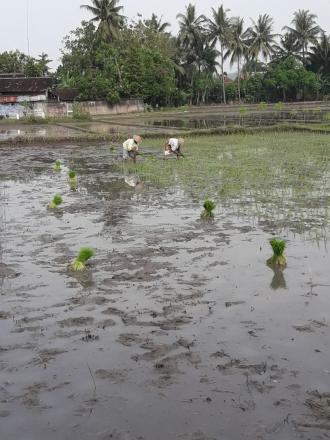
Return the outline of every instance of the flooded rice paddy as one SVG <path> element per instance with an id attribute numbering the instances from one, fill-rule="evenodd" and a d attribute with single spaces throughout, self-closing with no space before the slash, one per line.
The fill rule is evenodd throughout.
<path id="1" fill-rule="evenodd" d="M 79 131 L 68 127 L 56 125 L 34 125 L 10 126 L 0 125 L 0 141 L 4 141 L 21 137 L 28 138 L 41 138 L 58 136 L 73 137 L 79 135 Z"/>
<path id="2" fill-rule="evenodd" d="M 0 373 L 0 438 L 6 440 L 70 439 L 121 440 L 246 440 L 330 439 L 330 358 L 329 354 L 330 258 L 328 254 L 330 190 L 330 160 L 329 137 L 325 135 L 275 133 L 245 136 L 187 138 L 184 160 L 163 160 L 161 139 L 144 142 L 144 154 L 136 165 L 120 161 L 120 147 L 98 146 L 0 147 Z M 268 267 L 265 261 L 272 255 L 268 240 L 274 236 L 286 239 L 288 267 L 283 271 Z M 82 246 L 92 246 L 96 253 L 85 272 L 77 275 L 67 267 Z M 209 222 L 199 219 L 205 197 L 211 197 L 217 204 L 214 220 Z M 64 203 L 55 213 L 45 208 L 55 193 L 61 193 Z M 69 167 L 78 173 L 78 191 L 71 190 L 66 177 Z M 62 161 L 62 171 L 57 173 L 52 169 L 56 158 Z"/>

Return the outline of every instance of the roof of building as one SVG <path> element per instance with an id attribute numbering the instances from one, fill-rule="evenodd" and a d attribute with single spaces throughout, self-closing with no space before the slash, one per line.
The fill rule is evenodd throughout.
<path id="1" fill-rule="evenodd" d="M 27 76 L 23 73 L 17 72 L 18 73 L 15 72 L 11 73 L 0 73 L 0 77 L 3 78 L 23 78 Z"/>
<path id="2" fill-rule="evenodd" d="M 44 92 L 50 88 L 54 85 L 54 79 L 50 77 L 41 77 L 19 78 L 4 78 L 0 77 L 0 94 L 32 94 L 37 93 Z"/>
<path id="3" fill-rule="evenodd" d="M 52 92 L 53 95 L 57 97 L 60 101 L 72 101 L 76 100 L 79 94 L 79 93 L 78 89 L 74 88 L 60 87 L 56 87 Z"/>
<path id="4" fill-rule="evenodd" d="M 234 80 L 229 77 L 225 75 L 224 78 L 224 83 L 226 84 L 230 84 L 234 82 Z"/>

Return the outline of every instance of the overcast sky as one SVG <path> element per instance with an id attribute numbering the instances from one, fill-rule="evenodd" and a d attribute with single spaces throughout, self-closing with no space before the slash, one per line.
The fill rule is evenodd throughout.
<path id="1" fill-rule="evenodd" d="M 43 52 L 47 53 L 54 62 L 52 66 L 58 66 L 63 37 L 80 24 L 82 20 L 90 17 L 86 12 L 80 9 L 81 3 L 89 3 L 89 0 L 0 0 L 0 15 L 1 19 L 0 32 L 0 52 L 17 49 L 27 53 L 27 4 L 29 4 L 29 31 L 30 51 L 31 55 L 36 56 Z M 329 33 L 330 29 L 330 0 L 253 0 L 249 1 L 239 0 L 226 0 L 222 2 L 214 0 L 198 0 L 191 2 L 196 5 L 198 13 L 209 14 L 211 7 L 218 7 L 223 3 L 225 7 L 230 9 L 232 15 L 244 17 L 246 25 L 250 25 L 250 17 L 255 18 L 260 14 L 268 13 L 275 19 L 275 31 L 279 32 L 283 26 L 289 24 L 295 11 L 299 9 L 309 9 L 318 16 L 318 21 L 321 27 Z M 121 3 L 124 7 L 124 14 L 130 18 L 136 17 L 139 12 L 145 17 L 149 17 L 153 11 L 165 20 L 171 22 L 173 31 L 177 32 L 176 16 L 179 12 L 183 12 L 190 0 L 122 0 Z"/>

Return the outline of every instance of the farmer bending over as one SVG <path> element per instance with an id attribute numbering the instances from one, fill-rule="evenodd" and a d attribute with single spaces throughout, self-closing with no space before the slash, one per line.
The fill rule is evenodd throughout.
<path id="1" fill-rule="evenodd" d="M 142 140 L 140 136 L 134 134 L 133 138 L 131 138 L 127 140 L 123 143 L 123 159 L 127 159 L 131 158 L 135 162 L 136 162 L 136 158 L 139 153 L 139 144 L 140 144 Z"/>
<path id="2" fill-rule="evenodd" d="M 179 158 L 180 157 L 184 157 L 184 156 L 181 151 L 181 148 L 184 144 L 184 139 L 182 138 L 176 139 L 178 138 L 170 138 L 165 144 L 165 155 L 169 155 L 170 153 L 176 154 L 178 160 Z"/>

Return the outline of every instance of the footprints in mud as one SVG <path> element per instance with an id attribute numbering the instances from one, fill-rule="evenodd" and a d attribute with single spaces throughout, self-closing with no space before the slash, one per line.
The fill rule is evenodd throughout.
<path id="1" fill-rule="evenodd" d="M 58 320 L 58 325 L 63 328 L 64 327 L 74 327 L 89 326 L 93 324 L 94 320 L 95 319 L 89 316 L 85 316 L 87 317 L 79 317 L 69 318 L 59 321 Z"/>
<path id="2" fill-rule="evenodd" d="M 11 267 L 1 262 L 0 263 L 0 281 L 1 279 L 10 278 L 16 278 L 20 276 L 21 274 Z"/>
<path id="3" fill-rule="evenodd" d="M 194 345 L 194 341 L 189 341 L 183 338 L 178 339 L 172 343 L 157 343 L 152 340 L 152 335 L 143 337 L 137 334 L 131 333 L 126 333 L 120 335 L 116 341 L 127 347 L 135 347 L 144 352 L 131 355 L 131 359 L 137 363 L 146 362 L 152 362 L 150 366 L 154 374 L 147 382 L 147 386 L 157 387 L 161 388 L 173 384 L 176 380 L 176 375 L 183 373 L 180 369 L 179 364 L 184 363 L 196 368 L 201 362 L 201 358 L 199 354 L 191 351 L 191 349 Z M 163 337 L 167 337 L 167 333 L 164 333 Z"/>
<path id="4" fill-rule="evenodd" d="M 330 431 L 330 392 L 326 393 L 321 393 L 317 390 L 308 393 L 308 397 L 305 402 L 305 406 L 309 409 L 309 420 L 299 421 L 298 424 L 299 426 L 307 428 L 315 428 Z"/>
<path id="5" fill-rule="evenodd" d="M 308 324 L 300 325 L 293 326 L 294 329 L 299 332 L 308 333 L 314 333 L 315 331 L 315 329 L 327 328 L 328 326 L 329 325 L 325 322 L 324 321 L 310 320 Z"/>
<path id="6" fill-rule="evenodd" d="M 67 351 L 65 350 L 53 348 L 54 349 L 49 348 L 49 349 L 38 350 L 37 357 L 36 355 L 28 365 L 37 366 L 43 365 L 43 368 L 47 368 L 48 364 L 53 360 L 59 355 L 66 353 Z"/>
<path id="7" fill-rule="evenodd" d="M 98 379 L 105 380 L 109 380 L 114 383 L 116 384 L 125 382 L 127 378 L 127 371 L 122 369 L 118 370 L 110 370 L 100 369 L 96 371 L 95 370 L 95 374 Z"/>

